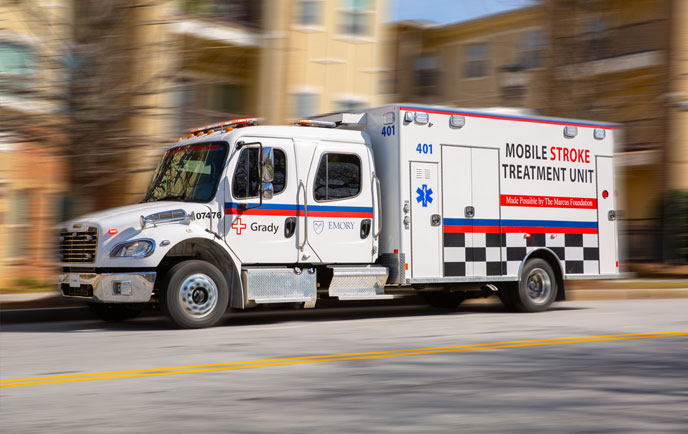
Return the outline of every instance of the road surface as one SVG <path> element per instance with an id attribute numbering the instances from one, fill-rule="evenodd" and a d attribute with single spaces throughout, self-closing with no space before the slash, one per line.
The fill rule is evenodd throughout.
<path id="1" fill-rule="evenodd" d="M 258 311 L 229 316 L 222 326 L 203 330 L 173 330 L 162 319 L 153 317 L 113 325 L 94 321 L 54 322 L 3 325 L 0 340 L 0 427 L 6 433 L 66 433 L 317 432 L 429 433 L 434 432 L 679 432 L 688 432 L 688 300 L 664 300 L 569 302 L 557 304 L 553 311 L 535 314 L 509 314 L 498 305 L 486 304 L 466 306 L 453 311 L 410 305 L 354 307 L 308 311 Z"/>

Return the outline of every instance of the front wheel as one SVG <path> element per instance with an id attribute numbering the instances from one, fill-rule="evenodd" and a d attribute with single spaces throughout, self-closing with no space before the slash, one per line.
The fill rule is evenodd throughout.
<path id="1" fill-rule="evenodd" d="M 227 283 L 218 268 L 207 262 L 199 260 L 189 260 L 180 263 L 171 268 L 167 274 L 163 288 L 163 293 L 161 299 L 161 311 L 177 326 L 181 328 L 200 328 L 213 326 L 221 319 L 226 310 L 229 300 L 229 291 Z"/>

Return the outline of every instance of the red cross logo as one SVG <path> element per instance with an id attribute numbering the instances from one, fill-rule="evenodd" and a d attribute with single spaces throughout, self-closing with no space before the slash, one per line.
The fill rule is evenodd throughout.
<path id="1" fill-rule="evenodd" d="M 243 223 L 242 224 L 241 218 L 237 218 L 230 227 L 235 230 L 237 235 L 241 235 L 241 230 L 246 229 L 247 225 Z"/>

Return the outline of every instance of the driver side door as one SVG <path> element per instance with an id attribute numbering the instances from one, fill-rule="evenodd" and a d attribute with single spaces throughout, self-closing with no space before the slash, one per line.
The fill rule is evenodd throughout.
<path id="1" fill-rule="evenodd" d="M 244 264 L 293 263 L 297 261 L 297 243 L 296 228 L 298 216 L 296 202 L 297 193 L 296 166 L 294 162 L 294 150 L 293 141 L 289 139 L 263 138 L 243 138 L 247 142 L 260 142 L 264 148 L 273 147 L 274 168 L 273 197 L 269 199 L 259 198 L 261 182 L 259 159 L 260 146 L 256 145 L 248 145 L 234 152 L 230 160 L 227 173 L 228 187 L 226 191 L 225 214 L 225 239 L 229 247 Z"/>

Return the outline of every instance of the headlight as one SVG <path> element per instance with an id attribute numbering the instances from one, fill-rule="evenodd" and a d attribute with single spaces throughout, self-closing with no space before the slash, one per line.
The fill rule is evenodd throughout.
<path id="1" fill-rule="evenodd" d="M 151 240 L 137 240 L 119 244 L 112 249 L 110 253 L 110 257 L 117 258 L 141 258 L 146 257 L 152 254 L 156 244 Z"/>

